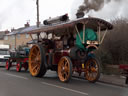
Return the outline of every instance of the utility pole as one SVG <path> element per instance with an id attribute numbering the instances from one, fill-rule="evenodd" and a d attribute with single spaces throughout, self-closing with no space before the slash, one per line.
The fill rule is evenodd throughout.
<path id="1" fill-rule="evenodd" d="M 39 0 L 36 1 L 37 9 L 37 26 L 38 28 L 40 23 L 39 20 Z M 37 34 L 37 39 L 39 42 L 39 35 L 41 34 Z"/>
<path id="2" fill-rule="evenodd" d="M 15 33 L 14 37 L 15 35 L 15 52 L 17 48 L 16 41 L 16 37 L 17 35 Z"/>
<path id="3" fill-rule="evenodd" d="M 39 0 L 36 1 L 37 9 L 37 27 L 39 27 L 39 22 L 40 24 L 39 19 Z"/>

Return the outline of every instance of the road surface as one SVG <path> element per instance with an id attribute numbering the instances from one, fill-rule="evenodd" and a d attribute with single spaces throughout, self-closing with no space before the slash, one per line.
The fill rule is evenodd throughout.
<path id="1" fill-rule="evenodd" d="M 8 71 L 4 68 L 0 68 L 0 96 L 128 96 L 128 88 L 126 87 L 122 87 L 111 85 L 100 83 L 98 82 L 94 84 L 88 82 L 88 81 L 76 78 L 72 78 L 72 80 L 68 83 L 64 83 L 60 82 L 57 76 L 56 72 L 54 72 L 48 71 L 44 78 L 39 78 L 33 77 L 28 73 L 30 72 L 23 72 L 25 71 L 20 72 L 16 72 L 16 68 L 15 70 L 14 68 Z"/>

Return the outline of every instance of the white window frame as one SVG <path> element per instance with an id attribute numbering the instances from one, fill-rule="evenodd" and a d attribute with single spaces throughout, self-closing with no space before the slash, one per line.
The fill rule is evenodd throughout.
<path id="1" fill-rule="evenodd" d="M 13 35 L 10 37 L 14 40 L 15 39 L 15 35 Z"/>
<path id="2" fill-rule="evenodd" d="M 8 36 L 6 36 L 5 35 L 4 40 L 8 40 Z"/>
<path id="3" fill-rule="evenodd" d="M 20 34 L 17 34 L 17 38 L 20 38 Z"/>
<path id="4" fill-rule="evenodd" d="M 29 38 L 29 34 L 25 34 L 25 37 L 28 38 Z"/>

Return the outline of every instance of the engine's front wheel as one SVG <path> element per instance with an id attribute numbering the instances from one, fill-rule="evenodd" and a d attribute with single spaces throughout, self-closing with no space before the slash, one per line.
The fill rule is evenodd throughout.
<path id="1" fill-rule="evenodd" d="M 72 75 L 72 63 L 69 57 L 65 56 L 61 58 L 58 64 L 58 74 L 60 81 L 65 82 L 67 82 L 71 79 Z"/>
<path id="2" fill-rule="evenodd" d="M 89 58 L 86 62 L 85 64 L 86 68 L 85 77 L 89 82 L 94 83 L 99 79 L 100 75 L 100 65 L 97 59 L 95 58 Z"/>

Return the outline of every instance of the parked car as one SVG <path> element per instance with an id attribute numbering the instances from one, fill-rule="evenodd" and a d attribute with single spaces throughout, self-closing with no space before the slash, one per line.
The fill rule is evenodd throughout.
<path id="1" fill-rule="evenodd" d="M 6 62 L 10 56 L 9 51 L 9 45 L 0 45 L 0 66 L 5 66 Z"/>

